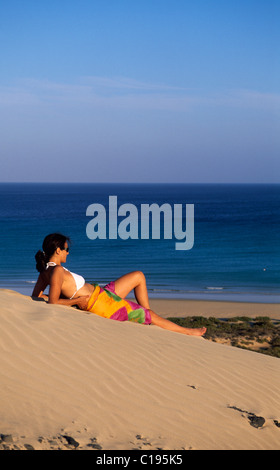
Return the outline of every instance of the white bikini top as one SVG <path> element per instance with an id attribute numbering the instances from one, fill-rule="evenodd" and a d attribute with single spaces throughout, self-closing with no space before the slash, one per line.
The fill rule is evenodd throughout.
<path id="1" fill-rule="evenodd" d="M 85 282 L 85 280 L 82 276 L 77 274 L 70 271 L 64 267 L 63 268 L 63 269 L 69 272 L 73 277 L 76 284 L 76 290 L 72 296 L 69 298 L 72 299 L 78 291 L 80 289 L 84 286 Z M 49 266 L 56 266 L 57 264 L 53 262 L 49 262 L 46 264 L 46 268 L 47 270 Z"/>

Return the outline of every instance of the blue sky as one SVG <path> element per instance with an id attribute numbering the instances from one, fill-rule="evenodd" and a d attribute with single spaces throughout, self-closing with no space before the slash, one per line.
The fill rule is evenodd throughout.
<path id="1" fill-rule="evenodd" d="M 280 177 L 280 76 L 279 72 L 280 32 L 280 0 L 148 0 L 135 1 L 117 0 L 39 0 L 0 2 L 0 125 L 1 181 L 106 182 L 241 182 L 280 183 Z"/>

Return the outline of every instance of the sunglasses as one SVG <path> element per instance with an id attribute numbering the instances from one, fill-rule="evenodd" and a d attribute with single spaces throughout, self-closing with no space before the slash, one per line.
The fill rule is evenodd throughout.
<path id="1" fill-rule="evenodd" d="M 65 252 L 69 253 L 69 247 L 65 248 L 62 248 L 62 250 L 67 251 Z"/>

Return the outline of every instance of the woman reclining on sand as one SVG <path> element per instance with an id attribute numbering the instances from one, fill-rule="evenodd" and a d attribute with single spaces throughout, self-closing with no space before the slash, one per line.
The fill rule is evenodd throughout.
<path id="1" fill-rule="evenodd" d="M 145 277 L 143 273 L 139 271 L 131 272 L 108 284 L 103 288 L 96 284 L 87 284 L 83 277 L 69 271 L 60 265 L 66 262 L 69 251 L 69 237 L 55 233 L 47 236 L 43 243 L 43 251 L 38 251 L 35 256 L 36 262 L 36 268 L 40 273 L 32 294 L 33 297 L 42 297 L 51 304 L 61 304 L 69 306 L 76 306 L 80 309 L 103 317 L 121 321 L 132 321 L 144 324 L 153 324 L 172 331 L 188 335 L 203 336 L 207 328 L 184 328 L 166 319 L 162 318 L 150 309 Z M 137 303 L 124 299 L 133 289 Z M 42 294 L 49 284 L 49 297 Z"/>

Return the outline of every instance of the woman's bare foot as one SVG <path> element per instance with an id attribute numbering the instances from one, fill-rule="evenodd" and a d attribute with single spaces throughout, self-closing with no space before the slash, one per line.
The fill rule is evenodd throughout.
<path id="1" fill-rule="evenodd" d="M 202 336 L 206 333 L 207 329 L 208 328 L 202 327 L 204 328 L 184 328 L 185 332 L 186 335 L 201 336 Z"/>

